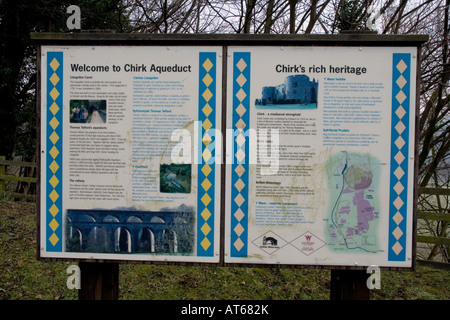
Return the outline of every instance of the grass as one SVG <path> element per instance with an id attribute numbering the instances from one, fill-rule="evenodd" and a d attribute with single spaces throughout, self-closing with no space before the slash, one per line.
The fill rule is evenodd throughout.
<path id="1" fill-rule="evenodd" d="M 244 268 L 197 266 L 174 266 L 139 264 L 121 264 L 119 279 L 119 300 L 182 300 L 187 299 L 202 300 L 329 300 L 330 270 L 315 269 Z M 66 261 L 53 262 L 36 260 L 36 212 L 34 203 L 0 201 L 0 300 L 78 300 L 77 290 L 69 290 L 66 285 L 68 266 L 75 263 Z M 403 271 L 381 271 L 381 290 L 371 290 L 371 300 L 450 300 L 450 270 L 439 269 L 418 265 L 415 272 Z"/>

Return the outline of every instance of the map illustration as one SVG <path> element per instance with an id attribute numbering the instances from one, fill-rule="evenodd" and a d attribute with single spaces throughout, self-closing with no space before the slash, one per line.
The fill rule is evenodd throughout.
<path id="1" fill-rule="evenodd" d="M 381 169 L 381 163 L 369 154 L 343 152 L 332 155 L 327 165 L 329 196 L 329 207 L 325 232 L 329 248 L 334 251 L 339 252 L 366 253 L 375 253 L 379 251 L 377 237 L 379 214 L 379 199 L 378 195 L 379 185 L 378 179 Z"/>

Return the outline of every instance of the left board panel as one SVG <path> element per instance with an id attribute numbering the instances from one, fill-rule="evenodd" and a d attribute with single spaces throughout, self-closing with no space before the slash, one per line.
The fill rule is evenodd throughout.
<path id="1" fill-rule="evenodd" d="M 39 256 L 43 258 L 122 260 L 186 263 L 219 263 L 220 181 L 220 149 L 216 143 L 216 136 L 221 129 L 222 47 L 182 46 L 41 46 L 40 69 L 40 104 L 41 108 L 40 139 L 40 205 Z"/>

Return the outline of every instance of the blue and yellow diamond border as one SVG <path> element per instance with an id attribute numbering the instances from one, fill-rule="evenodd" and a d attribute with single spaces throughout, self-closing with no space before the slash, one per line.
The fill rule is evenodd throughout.
<path id="1" fill-rule="evenodd" d="M 216 112 L 217 86 L 216 74 L 217 66 L 216 52 L 199 52 L 199 83 L 198 108 L 199 126 L 198 157 L 199 161 L 198 165 L 197 226 L 197 256 L 208 257 L 214 256 L 215 194 L 215 176 L 216 172 L 215 163 L 215 158 L 216 154 L 215 147 Z"/>
<path id="2" fill-rule="evenodd" d="M 63 247 L 62 216 L 62 166 L 63 132 L 62 128 L 63 124 L 63 52 L 47 52 L 46 95 L 46 196 L 46 250 L 49 252 L 62 252 Z"/>
<path id="3" fill-rule="evenodd" d="M 247 257 L 248 251 L 248 217 L 249 195 L 249 146 L 250 144 L 248 130 L 250 126 L 250 106 L 251 52 L 234 52 L 232 75 L 233 79 L 232 124 L 233 133 L 232 152 L 233 158 L 231 174 L 231 210 L 230 224 L 231 226 L 230 247 L 230 253 L 231 257 Z"/>
<path id="4" fill-rule="evenodd" d="M 410 122 L 411 112 L 410 108 L 411 92 L 411 54 L 407 53 L 394 53 L 392 63 L 392 104 L 391 127 L 391 153 L 390 157 L 391 169 L 390 175 L 389 216 L 388 261 L 406 261 L 407 216 L 408 192 L 408 183 L 409 171 L 414 169 L 409 167 L 409 148 Z"/>

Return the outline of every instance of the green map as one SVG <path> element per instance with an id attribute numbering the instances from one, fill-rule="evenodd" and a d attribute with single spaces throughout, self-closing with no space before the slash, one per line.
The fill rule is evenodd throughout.
<path id="1" fill-rule="evenodd" d="M 380 208 L 380 203 L 378 194 L 381 166 L 380 162 L 369 154 L 341 152 L 330 157 L 327 167 L 329 198 L 329 206 L 325 233 L 327 238 L 327 242 L 330 249 L 337 252 L 368 253 L 378 253 L 378 227 Z"/>

